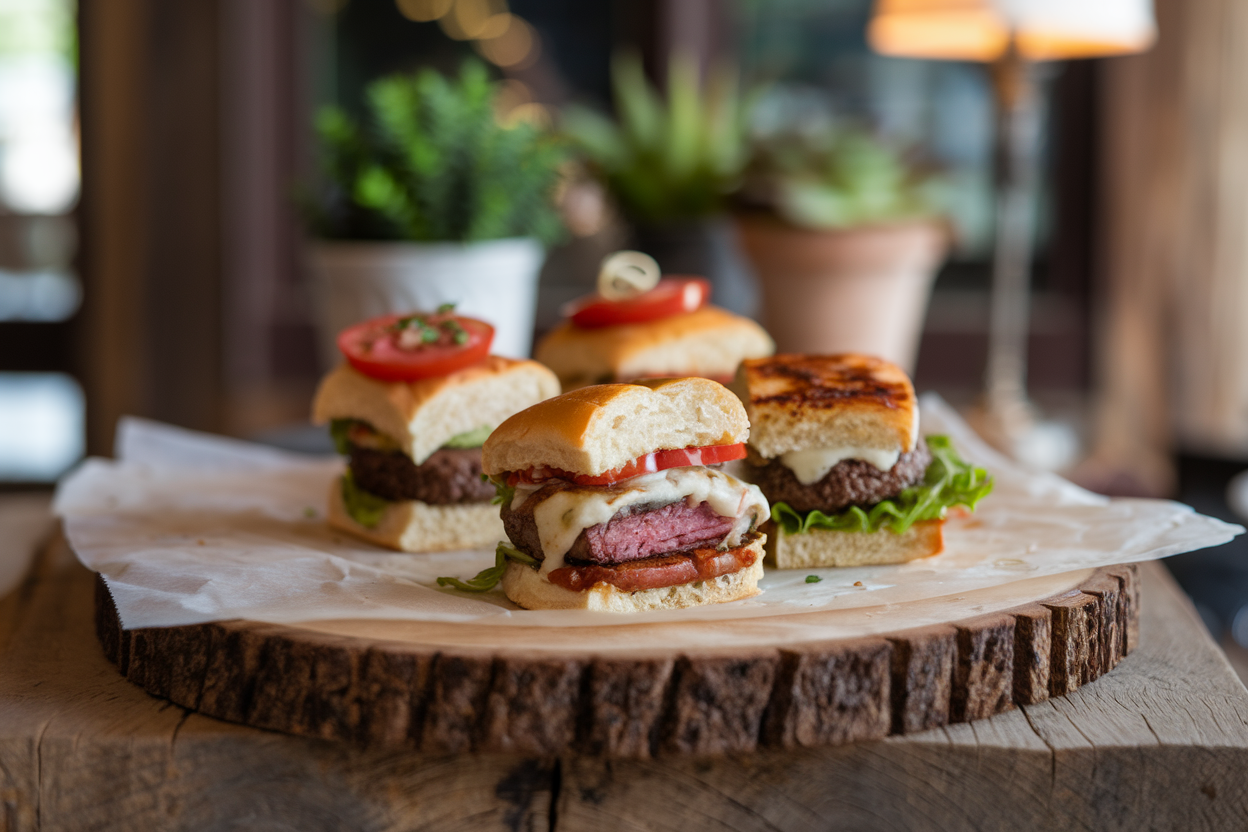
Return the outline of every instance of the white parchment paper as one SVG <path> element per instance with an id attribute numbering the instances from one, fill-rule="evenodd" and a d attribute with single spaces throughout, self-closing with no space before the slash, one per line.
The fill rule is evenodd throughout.
<path id="1" fill-rule="evenodd" d="M 576 611 L 527 611 L 514 608 L 499 591 L 476 595 L 437 588 L 437 575 L 469 577 L 494 562 L 493 550 L 413 555 L 379 549 L 328 528 L 323 517 L 326 496 L 343 463 L 338 458 L 312 458 L 130 418 L 119 427 L 117 460 L 88 459 L 59 485 L 54 506 L 83 565 L 104 575 L 125 628 L 181 625 L 236 618 L 282 623 L 351 619 L 388 619 L 547 627 L 638 623 L 638 617 Z M 997 485 L 974 515 L 948 522 L 945 553 L 908 564 L 844 569 L 768 570 L 759 597 L 729 604 L 642 614 L 647 622 L 735 619 L 892 605 L 997 587 L 1020 580 L 1161 557 L 1224 543 L 1244 529 L 1197 513 L 1182 504 L 1162 500 L 1110 499 L 1087 492 L 1056 476 L 1023 469 L 985 446 L 942 399 L 926 395 L 921 401 L 923 433 L 948 433 L 963 456 L 989 468 Z"/>

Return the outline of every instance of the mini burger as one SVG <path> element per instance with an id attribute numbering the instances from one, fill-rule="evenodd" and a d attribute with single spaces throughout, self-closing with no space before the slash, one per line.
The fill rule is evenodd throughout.
<path id="1" fill-rule="evenodd" d="M 766 332 L 755 322 L 709 304 L 710 284 L 704 278 L 670 276 L 660 280 L 658 267 L 651 258 L 638 252 L 619 252 L 604 261 L 596 293 L 565 306 L 565 320 L 539 341 L 533 356 L 555 372 L 566 391 L 593 384 L 635 380 L 639 378 L 700 376 L 724 382 L 731 381 L 742 359 L 766 356 L 774 352 L 774 344 Z"/>
<path id="2" fill-rule="evenodd" d="M 993 487 L 985 471 L 963 462 L 945 436 L 919 437 L 919 410 L 911 381 L 899 367 L 881 359 L 855 354 L 827 356 L 783 355 L 744 362 L 734 387 L 742 394 L 751 423 L 748 469 L 770 503 L 775 528 L 769 534 L 768 555 L 779 569 L 899 563 L 939 553 L 943 548 L 943 522 L 949 509 L 959 505 L 971 510 Z"/>
<path id="3" fill-rule="evenodd" d="M 483 468 L 500 490 L 502 520 L 510 543 L 499 545 L 497 566 L 468 583 L 444 578 L 438 582 L 471 589 L 487 589 L 500 579 L 507 598 L 528 609 L 575 608 L 619 612 L 676 608 L 730 601 L 755 596 L 762 569 L 764 536 L 757 529 L 768 517 L 768 505 L 758 489 L 710 466 L 744 457 L 748 423 L 741 402 L 722 385 L 699 377 L 586 387 L 535 405 L 500 424 L 483 447 Z"/>
<path id="4" fill-rule="evenodd" d="M 481 446 L 493 429 L 516 412 L 559 393 L 557 378 L 539 363 L 488 355 L 494 329 L 484 322 L 455 315 L 449 307 L 434 313 L 384 317 L 364 322 L 343 332 L 337 341 L 347 360 L 322 381 L 313 404 L 313 421 L 328 424 L 339 452 L 350 458 L 346 471 L 330 488 L 329 524 L 371 542 L 403 551 L 427 552 L 495 545 L 504 530 L 492 501 L 495 489 L 482 479 Z"/>

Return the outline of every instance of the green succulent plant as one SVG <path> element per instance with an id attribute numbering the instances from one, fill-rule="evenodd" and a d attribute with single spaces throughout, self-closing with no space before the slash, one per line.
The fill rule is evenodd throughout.
<path id="1" fill-rule="evenodd" d="M 496 116 L 495 103 L 498 87 L 480 61 L 466 61 L 457 79 L 449 79 L 432 69 L 380 79 L 367 88 L 368 119 L 363 125 L 342 110 L 331 107 L 319 112 L 316 126 L 323 153 L 323 180 L 320 191 L 307 200 L 307 215 L 313 234 L 326 239 L 344 239 L 472 242 L 514 237 L 533 237 L 550 244 L 565 233 L 553 199 L 568 152 L 566 144 L 547 129 L 528 123 L 503 124 Z"/>
<path id="2" fill-rule="evenodd" d="M 834 229 L 873 224 L 894 223 L 933 217 L 941 213 L 941 180 L 910 163 L 899 149 L 858 128 L 825 131 L 815 135 L 781 134 L 756 144 L 747 190 L 785 220 L 800 227 Z"/>
<path id="3" fill-rule="evenodd" d="M 563 130 L 582 151 L 630 220 L 649 224 L 700 218 L 723 211 L 727 195 L 737 187 L 747 159 L 745 116 L 748 106 L 742 99 L 735 73 L 725 66 L 714 70 L 703 88 L 696 63 L 691 56 L 677 53 L 670 61 L 666 98 L 647 81 L 639 58 L 634 53 L 620 53 L 613 60 L 612 77 L 616 120 L 583 107 L 567 107 L 562 118 Z"/>

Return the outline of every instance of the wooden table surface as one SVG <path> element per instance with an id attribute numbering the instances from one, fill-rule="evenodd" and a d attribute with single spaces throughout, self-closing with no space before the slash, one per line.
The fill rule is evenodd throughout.
<path id="1" fill-rule="evenodd" d="M 690 830 L 1248 829 L 1248 694 L 1167 572 L 1157 565 L 1144 566 L 1140 646 L 1108 675 L 1068 695 L 975 723 L 838 748 L 732 757 L 625 762 L 576 757 L 538 759 L 509 755 L 428 755 L 370 752 L 331 742 L 297 738 L 217 721 L 156 699 L 124 680 L 105 659 L 92 631 L 93 577 L 55 536 L 24 569 L 39 540 L 55 533 L 41 500 L 0 499 L 0 832 L 41 829 L 242 830 L 586 829 Z M 26 578 L 7 593 L 5 577 L 20 569 Z"/>

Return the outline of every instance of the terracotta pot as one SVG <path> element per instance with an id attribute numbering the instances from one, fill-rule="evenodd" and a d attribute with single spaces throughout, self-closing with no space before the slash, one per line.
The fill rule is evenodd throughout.
<path id="1" fill-rule="evenodd" d="M 770 217 L 742 217 L 737 219 L 741 243 L 757 274 L 763 297 L 764 323 L 781 352 L 828 353 L 854 351 L 885 357 L 912 373 L 932 282 L 949 244 L 945 227 L 933 221 L 830 231 L 807 230 L 791 226 Z"/>

